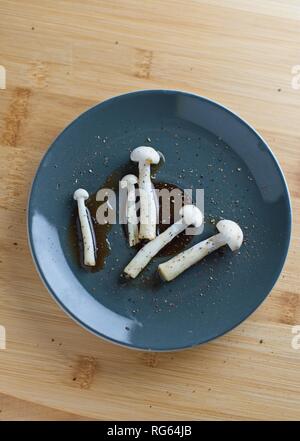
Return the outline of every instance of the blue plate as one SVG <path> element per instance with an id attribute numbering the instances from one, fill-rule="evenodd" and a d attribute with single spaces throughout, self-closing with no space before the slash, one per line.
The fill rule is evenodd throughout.
<path id="1" fill-rule="evenodd" d="M 267 296 L 278 278 L 288 251 L 291 227 L 291 210 L 287 185 L 278 163 L 266 143 L 254 129 L 228 109 L 206 98 L 182 92 L 153 90 L 135 92 L 115 97 L 97 105 L 80 116 L 61 133 L 48 150 L 39 167 L 33 183 L 28 210 L 28 234 L 33 257 L 41 277 L 51 294 L 71 317 L 93 333 L 114 342 L 133 348 L 160 351 L 183 349 L 209 341 L 232 329 L 249 316 Z M 245 241 L 239 253 L 232 253 L 228 247 L 211 255 L 170 283 L 162 282 L 157 275 L 157 265 L 168 257 L 157 257 L 137 279 L 124 283 L 119 279 L 123 269 L 135 253 L 127 244 L 122 226 L 114 225 L 108 233 L 110 248 L 104 268 L 97 272 L 88 272 L 79 266 L 77 254 L 71 239 L 74 217 L 73 191 L 80 186 L 94 194 L 110 176 L 119 177 L 136 165 L 129 165 L 129 149 L 146 144 L 154 146 L 164 154 L 166 162 L 158 170 L 156 180 L 175 184 L 183 188 L 205 188 L 205 226 L 201 240 L 216 232 L 214 222 L 221 218 L 233 219 L 240 224 L 245 234 Z M 191 244 L 198 242 L 201 238 L 193 237 Z"/>

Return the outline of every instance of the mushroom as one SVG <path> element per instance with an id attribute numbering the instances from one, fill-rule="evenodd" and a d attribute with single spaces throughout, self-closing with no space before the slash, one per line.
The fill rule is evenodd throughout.
<path id="1" fill-rule="evenodd" d="M 223 246 L 228 245 L 232 251 L 236 251 L 241 247 L 243 240 L 243 233 L 238 224 L 230 220 L 220 220 L 216 226 L 219 232 L 219 233 L 207 239 L 202 241 L 190 248 L 180 253 L 171 259 L 159 265 L 158 270 L 163 279 L 167 281 L 171 281 L 184 271 L 214 251 Z"/>
<path id="2" fill-rule="evenodd" d="M 89 213 L 84 201 L 88 199 L 89 195 L 85 189 L 78 188 L 74 193 L 73 198 L 77 201 L 79 218 L 80 222 L 82 236 L 83 240 L 84 264 L 88 266 L 96 266 L 96 248 L 95 244 L 93 228 L 91 222 Z"/>
<path id="3" fill-rule="evenodd" d="M 139 238 L 151 240 L 156 237 L 156 230 L 157 212 L 155 198 L 155 192 L 151 180 L 151 164 L 158 164 L 160 160 L 160 156 L 158 152 L 151 147 L 141 146 L 133 150 L 130 157 L 132 161 L 139 163 L 139 185 L 140 207 L 140 223 Z"/>
<path id="4" fill-rule="evenodd" d="M 142 271 L 154 256 L 168 243 L 177 235 L 191 225 L 198 227 L 203 223 L 203 216 L 200 210 L 195 205 L 185 205 L 180 209 L 179 213 L 182 217 L 153 240 L 149 242 L 137 253 L 124 270 L 124 273 L 132 278 L 136 278 L 138 274 Z"/>
<path id="5" fill-rule="evenodd" d="M 121 188 L 127 188 L 126 214 L 128 233 L 129 245 L 130 247 L 134 246 L 139 243 L 138 220 L 136 212 L 136 201 L 135 184 L 137 184 L 138 180 L 136 176 L 132 174 L 128 174 L 122 178 L 121 183 Z"/>

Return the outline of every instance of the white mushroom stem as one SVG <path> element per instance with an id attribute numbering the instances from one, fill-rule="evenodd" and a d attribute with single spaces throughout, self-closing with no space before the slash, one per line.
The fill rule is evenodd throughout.
<path id="1" fill-rule="evenodd" d="M 188 226 L 193 225 L 198 227 L 202 224 L 203 218 L 201 211 L 196 206 L 190 205 L 185 205 L 180 211 L 182 218 L 168 228 L 153 240 L 149 242 L 140 250 L 126 267 L 123 272 L 132 278 L 136 278 L 138 275 L 146 266 L 155 255 L 176 236 L 187 228 Z"/>
<path id="2" fill-rule="evenodd" d="M 134 246 L 139 243 L 138 219 L 136 211 L 136 199 L 135 184 L 139 181 L 135 175 L 127 175 L 121 179 L 121 188 L 127 188 L 126 214 L 128 234 L 129 245 L 130 247 Z"/>
<path id="3" fill-rule="evenodd" d="M 153 240 L 156 236 L 157 213 L 156 208 L 154 193 L 154 191 L 151 180 L 151 174 L 150 163 L 144 162 L 139 164 L 139 185 L 140 207 L 140 231 L 139 235 L 141 239 L 146 239 Z"/>
<path id="4" fill-rule="evenodd" d="M 88 215 L 88 211 L 85 205 L 85 200 L 88 199 L 89 195 L 87 191 L 83 189 L 77 189 L 74 193 L 74 198 L 77 202 L 78 208 L 78 212 L 80 223 L 83 241 L 84 264 L 88 266 L 96 266 L 96 252 L 93 237 L 92 227 L 90 223 Z"/>
<path id="5" fill-rule="evenodd" d="M 217 229 L 221 232 L 205 240 L 200 242 L 187 250 L 182 252 L 176 256 L 158 266 L 158 270 L 163 279 L 167 281 L 171 281 L 191 266 L 195 264 L 214 251 L 227 244 L 231 249 L 233 251 L 239 249 L 242 244 L 243 238 L 243 233 L 239 226 L 235 222 L 228 220 L 223 220 L 217 223 Z"/>
<path id="6" fill-rule="evenodd" d="M 226 244 L 223 239 L 220 233 L 211 238 L 207 239 L 180 253 L 171 259 L 163 263 L 158 266 L 158 270 L 163 279 L 167 281 L 171 281 L 191 266 L 195 264 L 202 259 L 212 252 Z"/>
<path id="7" fill-rule="evenodd" d="M 131 160 L 139 163 L 139 185 L 140 207 L 140 226 L 139 235 L 140 239 L 146 239 L 151 240 L 155 238 L 156 236 L 157 212 L 154 191 L 151 180 L 151 164 L 157 164 L 160 159 L 159 153 L 151 147 L 140 146 L 131 152 Z"/>

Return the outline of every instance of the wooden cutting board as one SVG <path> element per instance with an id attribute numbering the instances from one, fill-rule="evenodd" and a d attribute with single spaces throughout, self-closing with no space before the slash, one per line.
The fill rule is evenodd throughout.
<path id="1" fill-rule="evenodd" d="M 0 353 L 0 419 L 86 419 L 300 419 L 300 350 L 292 347 L 292 327 L 300 324 L 299 264 L 300 224 L 300 156 L 300 81 L 295 77 L 300 60 L 300 4 L 298 0 L 151 0 L 105 0 L 74 1 L 48 0 L 0 0 L 0 64 L 6 69 L 6 89 L 0 90 L 0 324 L 6 328 L 7 348 Z M 46 291 L 36 272 L 28 249 L 26 233 L 26 206 L 29 188 L 37 166 L 51 141 L 75 117 L 90 106 L 116 94 L 143 88 L 175 88 L 199 93 L 223 103 L 248 120 L 266 139 L 279 159 L 287 178 L 292 198 L 294 214 L 293 238 L 288 260 L 281 276 L 271 294 L 257 311 L 235 330 L 215 341 L 198 348 L 178 353 L 153 354 L 127 350 L 103 341 L 85 331 L 64 314 Z"/>

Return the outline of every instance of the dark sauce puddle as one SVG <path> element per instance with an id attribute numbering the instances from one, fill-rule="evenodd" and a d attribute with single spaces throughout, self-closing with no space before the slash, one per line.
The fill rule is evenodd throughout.
<path id="1" fill-rule="evenodd" d="M 91 220 L 93 225 L 97 247 L 97 255 L 96 264 L 93 268 L 83 264 L 83 244 L 77 208 L 77 206 L 74 202 L 74 209 L 71 216 L 69 233 L 71 246 L 81 267 L 91 272 L 96 272 L 104 269 L 106 257 L 110 254 L 111 250 L 108 238 L 108 234 L 113 226 L 112 224 L 100 225 L 96 220 L 96 214 L 97 210 L 102 203 L 96 200 L 97 192 L 89 196 L 91 197 L 85 202 L 91 216 Z M 162 197 L 159 198 L 159 222 L 157 228 L 157 235 L 166 230 L 178 217 L 178 209 L 172 201 L 174 197 L 180 196 L 182 201 L 186 204 L 192 201 L 186 198 L 184 201 L 184 191 L 173 184 L 162 182 L 155 182 L 155 179 L 153 183 L 155 188 L 160 191 L 164 189 L 172 192 L 174 196 L 165 196 L 165 204 L 170 203 L 170 216 L 163 219 L 162 202 Z M 108 177 L 101 187 L 113 190 L 118 195 L 119 182 L 125 175 L 131 173 L 136 174 L 136 165 L 131 162 L 113 171 Z M 172 256 L 182 251 L 189 243 L 193 237 L 182 232 L 161 250 L 158 256 Z M 124 246 L 128 246 L 127 229 L 124 224 Z M 138 251 L 147 241 L 142 241 L 135 247 Z M 154 175 L 159 167 L 157 166 L 152 168 L 152 174 Z"/>

